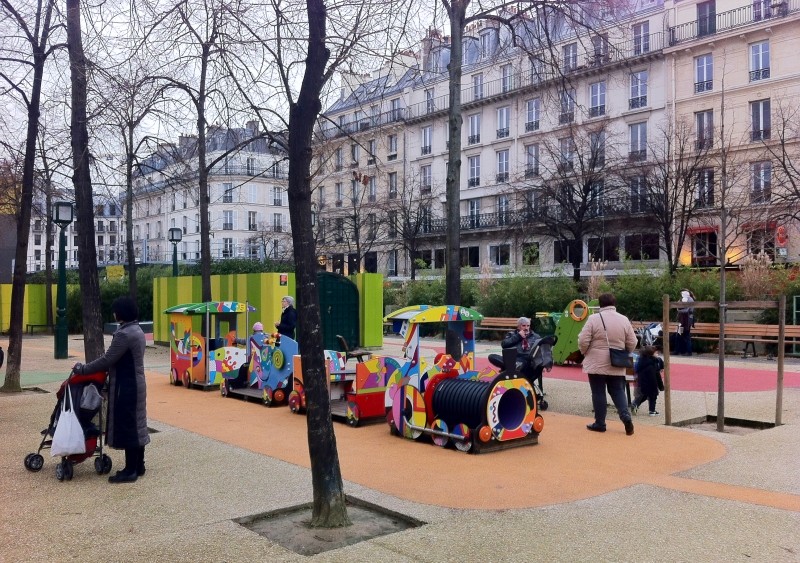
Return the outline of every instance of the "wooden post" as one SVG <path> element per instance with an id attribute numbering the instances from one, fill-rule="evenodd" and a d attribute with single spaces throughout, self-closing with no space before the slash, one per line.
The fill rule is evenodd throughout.
<path id="1" fill-rule="evenodd" d="M 669 345 L 670 327 L 670 297 L 667 293 L 662 296 L 662 330 L 663 334 L 662 338 L 664 366 L 664 383 L 665 425 L 672 425 L 671 399 L 670 366 L 670 349 Z"/>
<path id="2" fill-rule="evenodd" d="M 775 425 L 778 426 L 782 424 L 782 404 L 783 396 L 784 374 L 785 338 L 785 321 L 786 299 L 786 295 L 781 295 L 779 299 L 778 308 L 779 320 L 778 343 L 777 373 L 776 400 Z"/>

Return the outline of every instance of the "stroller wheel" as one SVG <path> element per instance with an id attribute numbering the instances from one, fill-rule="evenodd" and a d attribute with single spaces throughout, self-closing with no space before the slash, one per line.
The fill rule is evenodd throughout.
<path id="1" fill-rule="evenodd" d="M 539 409 L 543 411 L 547 410 L 548 406 L 549 406 L 547 401 L 546 400 L 542 400 L 540 401 L 539 402 Z"/>
<path id="2" fill-rule="evenodd" d="M 56 477 L 59 481 L 63 481 L 65 478 L 64 466 L 64 462 L 59 462 L 56 466 L 56 467 L 55 471 Z"/>
<path id="3" fill-rule="evenodd" d="M 44 457 L 39 454 L 31 453 L 25 456 L 24 463 L 26 469 L 33 472 L 37 472 L 42 469 L 44 461 Z"/>
<path id="4" fill-rule="evenodd" d="M 63 460 L 64 467 L 64 471 L 63 469 L 64 477 L 67 480 L 72 480 L 73 476 L 73 466 L 71 462 L 67 460 Z"/>
<path id="5" fill-rule="evenodd" d="M 113 465 L 111 458 L 107 454 L 102 454 L 101 458 L 102 462 L 102 469 L 103 469 L 102 473 L 107 474 L 111 472 Z"/>

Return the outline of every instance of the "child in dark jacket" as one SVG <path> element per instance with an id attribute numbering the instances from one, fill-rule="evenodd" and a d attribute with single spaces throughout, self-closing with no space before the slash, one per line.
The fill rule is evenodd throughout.
<path id="1" fill-rule="evenodd" d="M 647 399 L 649 404 L 649 416 L 655 416 L 659 414 L 656 410 L 656 403 L 659 392 L 659 381 L 664 364 L 662 360 L 655 355 L 656 349 L 652 346 L 647 346 L 642 349 L 635 369 L 638 379 L 638 390 L 631 407 L 633 414 L 637 414 L 639 406 Z"/>

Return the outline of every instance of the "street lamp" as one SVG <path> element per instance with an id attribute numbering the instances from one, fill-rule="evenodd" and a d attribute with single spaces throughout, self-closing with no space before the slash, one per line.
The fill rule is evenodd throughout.
<path id="1" fill-rule="evenodd" d="M 182 229 L 180 228 L 174 227 L 169 229 L 168 234 L 168 239 L 173 245 L 173 277 L 178 277 L 178 262 L 177 245 L 182 239 Z"/>
<path id="2" fill-rule="evenodd" d="M 73 205 L 69 202 L 55 202 L 52 211 L 52 221 L 60 227 L 58 273 L 56 309 L 57 314 L 55 330 L 54 359 L 66 359 L 68 355 L 68 331 L 66 315 L 66 274 L 65 270 L 66 250 L 66 228 L 73 220 Z"/>

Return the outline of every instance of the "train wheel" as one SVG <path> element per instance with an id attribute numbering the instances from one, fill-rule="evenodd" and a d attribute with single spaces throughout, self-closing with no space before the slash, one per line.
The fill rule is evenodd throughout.
<path id="1" fill-rule="evenodd" d="M 268 407 L 272 404 L 273 400 L 273 392 L 271 388 L 267 386 L 263 388 L 262 395 L 262 401 L 264 405 Z"/>
<path id="2" fill-rule="evenodd" d="M 292 413 L 298 414 L 301 409 L 301 399 L 300 395 L 297 391 L 293 391 L 289 394 L 288 401 L 289 408 Z"/>
<path id="3" fill-rule="evenodd" d="M 286 398 L 285 394 L 285 390 L 279 389 L 275 391 L 273 395 L 273 399 L 275 403 L 283 403 L 284 399 Z"/>
<path id="4" fill-rule="evenodd" d="M 183 386 L 188 389 L 192 388 L 191 387 L 191 376 L 188 370 L 186 370 L 183 375 L 182 380 Z"/>
<path id="5" fill-rule="evenodd" d="M 478 439 L 484 443 L 488 443 L 492 439 L 493 435 L 491 428 L 487 424 L 480 427 L 478 434 Z"/>
<path id="6" fill-rule="evenodd" d="M 228 397 L 229 395 L 229 382 L 227 379 L 223 379 L 223 380 L 220 384 L 220 393 L 222 397 Z"/>
<path id="7" fill-rule="evenodd" d="M 452 433 L 461 437 L 460 439 L 456 438 L 453 439 L 454 444 L 457 449 L 464 452 L 468 452 L 472 447 L 472 434 L 469 428 L 466 424 L 461 423 L 454 426 Z"/>
<path id="8" fill-rule="evenodd" d="M 533 427 L 533 429 L 537 434 L 541 432 L 544 426 L 544 421 L 543 417 L 537 415 L 534 420 Z"/>
<path id="9" fill-rule="evenodd" d="M 173 367 L 170 371 L 170 376 L 169 381 L 170 385 L 177 385 L 179 381 L 177 369 Z"/>
<path id="10" fill-rule="evenodd" d="M 353 403 L 355 402 L 348 401 L 346 409 L 346 414 L 347 424 L 352 427 L 358 427 L 360 420 L 360 410 L 357 404 Z"/>
<path id="11" fill-rule="evenodd" d="M 448 428 L 446 423 L 442 420 L 437 418 L 431 424 L 430 428 L 433 430 L 444 433 L 448 433 Z M 431 437 L 433 443 L 438 446 L 444 447 L 448 444 L 449 440 L 449 436 L 445 436 L 434 434 L 432 434 Z"/>

